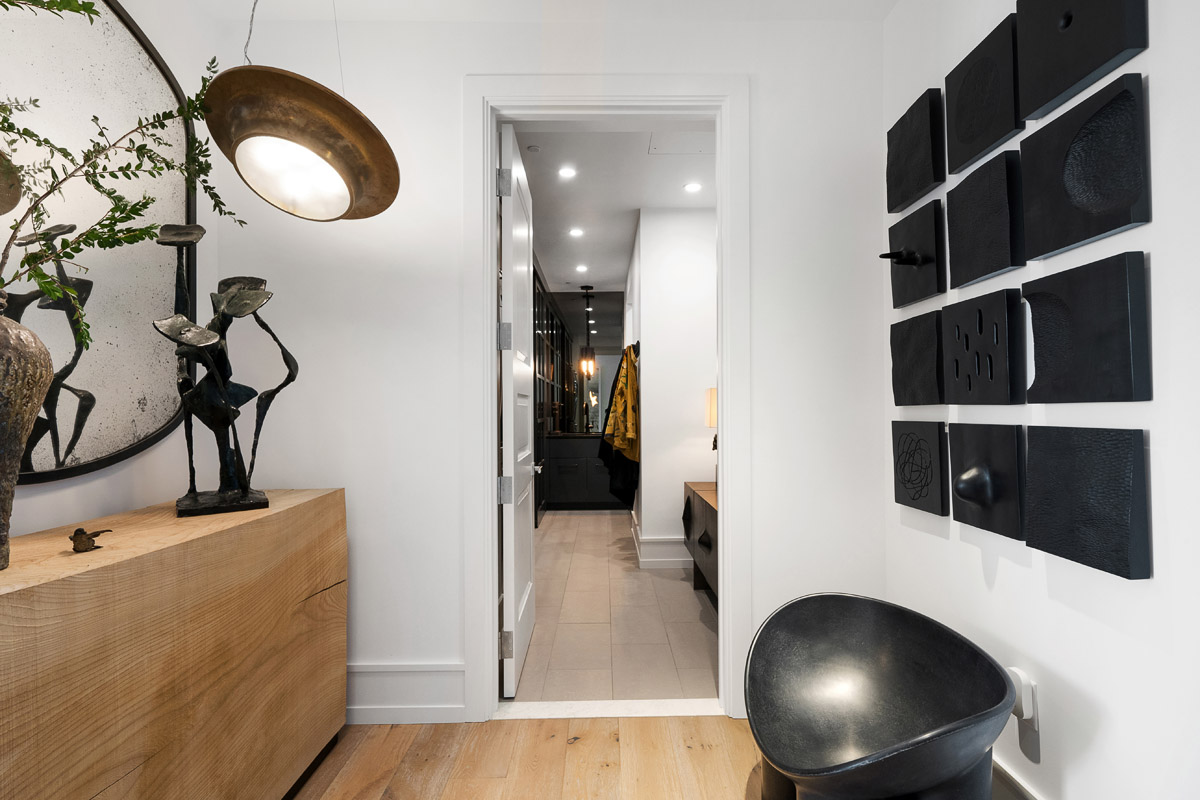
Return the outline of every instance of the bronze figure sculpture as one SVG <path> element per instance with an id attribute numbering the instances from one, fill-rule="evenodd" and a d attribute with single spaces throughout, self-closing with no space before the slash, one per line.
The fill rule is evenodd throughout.
<path id="1" fill-rule="evenodd" d="M 177 345 L 178 368 L 177 384 L 184 411 L 185 434 L 189 458 L 189 489 L 176 503 L 178 516 L 191 516 L 268 507 L 266 494 L 251 487 L 260 434 L 268 411 L 276 396 L 298 376 L 298 363 L 258 312 L 274 295 L 266 289 L 266 280 L 254 277 L 234 277 L 221 280 L 211 298 L 214 316 L 203 328 L 180 312 L 169 318 L 154 322 L 154 328 Z M 274 388 L 260 393 L 251 387 L 233 381 L 233 368 L 226 335 L 235 320 L 250 316 L 271 338 L 279 349 L 287 372 L 283 381 Z M 197 419 L 213 433 L 218 451 L 220 483 L 217 491 L 197 491 L 193 446 L 193 418 Z M 256 418 L 249 464 L 245 461 L 236 424 L 243 406 L 256 397 Z M 195 243 L 205 232 L 198 226 L 164 226 L 160 244 L 183 247 Z M 196 380 L 195 369 L 199 364 L 205 368 L 204 376 Z M 186 283 L 181 283 L 181 297 L 186 298 Z"/>

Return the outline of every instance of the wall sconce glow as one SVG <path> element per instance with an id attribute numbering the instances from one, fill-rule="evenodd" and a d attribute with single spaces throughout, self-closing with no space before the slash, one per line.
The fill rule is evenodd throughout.
<path id="1" fill-rule="evenodd" d="M 703 187 L 700 183 L 692 182 L 687 184 L 683 187 L 686 192 L 691 193 L 697 193 L 701 191 Z"/>
<path id="2" fill-rule="evenodd" d="M 578 265 L 576 268 L 577 272 L 583 273 L 588 271 L 588 267 L 585 265 Z"/>
<path id="3" fill-rule="evenodd" d="M 400 173 L 393 152 L 383 136 L 364 114 L 335 92 L 300 75 L 276 68 L 250 65 L 230 68 L 215 76 L 203 100 L 208 109 L 205 120 L 215 143 L 249 187 L 271 204 L 300 218 L 322 221 L 369 218 L 389 208 L 399 191 Z"/>
<path id="4" fill-rule="evenodd" d="M 255 136 L 241 141 L 235 152 L 235 165 L 243 180 L 261 197 L 282 210 L 305 219 L 324 221 L 338 219 L 349 209 L 351 198 L 347 184 L 332 166 L 310 150 L 292 141 L 274 136 Z"/>
<path id="5" fill-rule="evenodd" d="M 559 171 L 559 176 L 564 179 L 570 179 L 575 177 L 577 173 L 574 167 L 564 166 Z"/>
<path id="6" fill-rule="evenodd" d="M 584 231 L 579 228 L 573 228 L 569 230 L 569 235 L 574 238 L 579 238 L 584 235 Z"/>

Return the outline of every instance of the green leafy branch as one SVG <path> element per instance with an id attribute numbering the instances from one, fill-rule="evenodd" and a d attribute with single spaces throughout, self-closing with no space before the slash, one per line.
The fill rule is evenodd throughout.
<path id="1" fill-rule="evenodd" d="M 180 120 L 200 121 L 205 117 L 204 96 L 218 68 L 215 58 L 206 65 L 199 91 L 177 108 L 138 119 L 134 127 L 114 137 L 95 115 L 90 119 L 96 134 L 78 154 L 15 122 L 13 115 L 38 109 L 38 99 L 0 98 L 0 154 L 17 169 L 26 206 L 11 227 L 11 233 L 0 252 L 0 289 L 21 280 L 33 281 L 51 300 L 69 296 L 75 311 L 77 337 L 85 346 L 91 342 L 84 314 L 71 287 L 46 270 L 47 263 L 69 261 L 84 272 L 88 269 L 78 259 L 91 249 L 105 250 L 155 239 L 159 225 L 140 222 L 155 200 L 150 194 L 131 200 L 110 184 L 142 178 L 156 179 L 171 174 L 183 175 L 190 191 L 199 186 L 211 203 L 215 213 L 244 225 L 227 207 L 210 180 L 212 166 L 209 142 L 190 135 L 187 156 L 178 160 L 166 154 L 171 145 L 161 132 Z M 99 219 L 73 237 L 52 242 L 41 233 L 49 222 L 46 201 L 62 194 L 65 185 L 80 179 L 106 198 L 110 206 Z M 23 8 L 91 15 L 93 3 L 64 0 L 0 0 L 0 8 Z M 6 273 L 12 250 L 27 225 L 37 237 L 10 276 Z M 20 164 L 15 155 L 31 148 L 39 156 Z"/>
<path id="2" fill-rule="evenodd" d="M 0 10 L 27 10 L 34 13 L 38 11 L 47 11 L 60 17 L 65 13 L 73 13 L 82 15 L 87 17 L 92 24 L 99 15 L 95 2 L 88 2 L 80 0 L 0 0 Z"/>

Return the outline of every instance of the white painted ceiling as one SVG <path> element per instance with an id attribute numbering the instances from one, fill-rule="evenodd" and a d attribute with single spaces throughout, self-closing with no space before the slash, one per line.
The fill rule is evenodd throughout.
<path id="1" fill-rule="evenodd" d="M 677 0 L 336 0 L 338 18 L 343 21 L 556 21 L 638 19 L 657 20 L 685 18 L 690 21 L 721 20 L 823 20 L 840 19 L 874 21 L 885 19 L 898 0 L 688 0 L 684 4 Z M 257 13 L 260 21 L 275 19 L 306 20 L 332 19 L 333 0 L 260 0 Z M 206 7 L 219 19 L 247 20 L 253 0 L 205 0 Z"/>
<path id="2" fill-rule="evenodd" d="M 640 208 L 715 208 L 715 158 L 712 154 L 715 136 L 712 122 L 644 118 L 640 120 L 609 120 L 603 123 L 517 123 L 516 129 L 533 201 L 534 249 L 550 292 L 577 291 L 580 285 L 591 284 L 598 291 L 624 291 Z M 566 181 L 557 174 L 565 164 L 576 168 L 577 176 Z M 698 181 L 703 189 L 694 195 L 683 190 L 684 184 Z M 581 228 L 585 234 L 577 239 L 568 235 L 571 228 Z M 586 274 L 576 271 L 579 264 L 588 266 Z M 541 147 L 540 152 L 530 152 L 530 146 Z"/>

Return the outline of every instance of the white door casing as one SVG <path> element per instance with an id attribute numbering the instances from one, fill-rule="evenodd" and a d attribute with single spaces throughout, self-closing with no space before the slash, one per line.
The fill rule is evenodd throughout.
<path id="1" fill-rule="evenodd" d="M 719 610 L 720 652 L 718 689 L 723 710 L 732 716 L 745 717 L 741 682 L 755 621 L 752 599 L 753 493 L 751 366 L 750 235 L 750 81 L 746 75 L 649 75 L 639 74 L 569 75 L 466 75 L 463 86 L 463 359 L 461 377 L 464 396 L 462 502 L 459 512 L 464 532 L 464 718 L 472 722 L 491 719 L 499 704 L 497 688 L 497 513 L 494 498 L 497 441 L 495 260 L 498 252 L 495 186 L 499 120 L 586 120 L 625 115 L 715 120 L 717 131 L 718 298 L 719 408 L 720 555 L 722 594 Z"/>
<path id="2" fill-rule="evenodd" d="M 500 168 L 511 172 L 511 195 L 501 198 L 501 323 L 511 324 L 512 348 L 501 353 L 502 402 L 501 461 L 504 477 L 512 479 L 511 502 L 502 503 L 502 624 L 505 643 L 511 634 L 511 654 L 503 653 L 502 695 L 508 698 L 514 697 L 532 635 L 535 619 L 534 559 L 533 538 L 535 503 L 533 488 L 534 460 L 533 267 L 532 202 L 513 125 L 502 125 L 500 131 Z"/>

